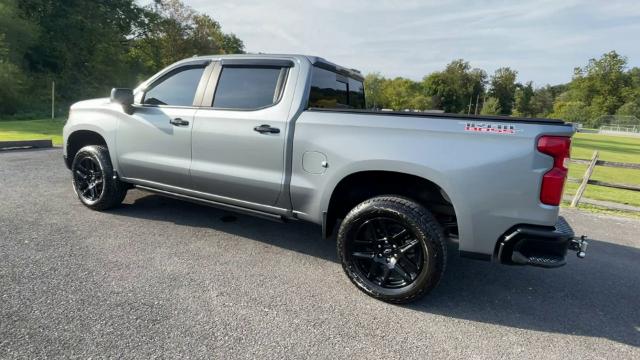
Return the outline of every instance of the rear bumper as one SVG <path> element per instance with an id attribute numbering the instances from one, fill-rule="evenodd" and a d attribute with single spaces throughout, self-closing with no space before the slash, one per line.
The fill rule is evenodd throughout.
<path id="1" fill-rule="evenodd" d="M 567 252 L 570 247 L 573 248 L 576 242 L 573 230 L 563 217 L 559 217 L 558 221 L 555 226 L 519 225 L 514 227 L 508 231 L 502 236 L 497 248 L 497 257 L 498 261 L 504 264 L 515 265 L 528 265 L 540 267 L 551 268 L 559 267 L 565 265 Z"/>

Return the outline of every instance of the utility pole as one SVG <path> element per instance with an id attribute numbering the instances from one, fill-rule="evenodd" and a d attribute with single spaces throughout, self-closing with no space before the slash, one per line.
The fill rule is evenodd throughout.
<path id="1" fill-rule="evenodd" d="M 55 81 L 52 81 L 51 96 L 51 119 L 53 120 L 55 117 Z"/>
<path id="2" fill-rule="evenodd" d="M 474 115 L 478 115 L 478 110 L 479 94 L 481 93 L 478 93 L 476 97 L 475 109 L 474 110 Z"/>
<path id="3" fill-rule="evenodd" d="M 486 102 L 486 92 L 483 96 L 483 99 L 482 108 L 480 112 L 481 112 L 484 107 L 484 106 Z"/>
<path id="4" fill-rule="evenodd" d="M 467 115 L 470 115 L 470 111 L 472 103 L 472 96 L 470 96 L 469 104 L 468 107 L 468 111 Z"/>

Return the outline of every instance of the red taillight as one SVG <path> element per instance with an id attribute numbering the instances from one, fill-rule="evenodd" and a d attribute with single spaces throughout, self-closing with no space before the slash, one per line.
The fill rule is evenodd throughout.
<path id="1" fill-rule="evenodd" d="M 540 193 L 540 199 L 542 203 L 556 206 L 560 204 L 562 197 L 564 185 L 569 170 L 565 166 L 565 160 L 569 159 L 570 155 L 571 138 L 562 136 L 543 136 L 538 139 L 537 149 L 542 153 L 552 156 L 554 160 L 553 168 L 544 174 Z"/>

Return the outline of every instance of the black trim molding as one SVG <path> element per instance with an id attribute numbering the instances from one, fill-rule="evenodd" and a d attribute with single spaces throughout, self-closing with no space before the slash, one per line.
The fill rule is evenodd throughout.
<path id="1" fill-rule="evenodd" d="M 228 59 L 223 57 L 220 62 L 222 66 L 262 66 L 285 67 L 293 67 L 294 65 L 293 61 L 289 60 L 275 59 L 254 59 L 234 58 Z"/>
<path id="2" fill-rule="evenodd" d="M 334 72 L 338 74 L 352 78 L 360 81 L 364 81 L 364 78 L 360 72 L 356 70 L 344 68 L 329 62 L 325 60 L 320 58 L 316 58 L 312 64 L 320 68 Z"/>

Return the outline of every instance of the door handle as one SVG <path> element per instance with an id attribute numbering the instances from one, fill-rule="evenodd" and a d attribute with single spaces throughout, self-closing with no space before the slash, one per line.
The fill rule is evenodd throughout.
<path id="1" fill-rule="evenodd" d="M 267 124 L 265 124 L 258 126 L 254 127 L 254 131 L 264 134 L 265 133 L 277 134 L 280 133 L 280 129 L 272 127 L 271 126 Z"/>
<path id="2" fill-rule="evenodd" d="M 174 125 L 175 126 L 185 126 L 189 125 L 189 121 L 184 120 L 180 118 L 170 119 L 170 124 Z"/>

